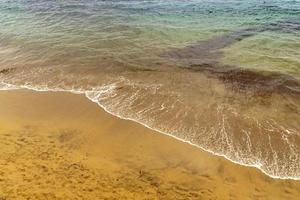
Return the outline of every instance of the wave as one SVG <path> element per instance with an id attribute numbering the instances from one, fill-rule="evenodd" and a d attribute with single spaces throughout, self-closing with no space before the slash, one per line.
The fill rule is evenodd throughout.
<path id="1" fill-rule="evenodd" d="M 74 89 L 48 88 L 46 87 L 37 87 L 26 84 L 27 85 L 19 85 L 19 86 L 7 83 L 1 82 L 0 85 L 0 90 L 7 90 L 26 89 L 41 92 L 45 92 L 49 91 L 54 92 L 71 92 L 71 93 L 84 95 L 91 101 L 97 104 L 107 112 L 122 119 L 133 121 L 138 123 L 146 127 L 162 134 L 167 135 L 180 141 L 184 142 L 201 149 L 214 155 L 222 157 L 236 164 L 248 167 L 253 167 L 258 169 L 266 175 L 272 178 L 277 179 L 285 179 L 300 180 L 300 176 L 298 175 L 294 176 L 290 176 L 280 175 L 273 174 L 266 170 L 264 164 L 259 162 L 249 164 L 243 160 L 239 160 L 233 159 L 227 155 L 219 152 L 213 151 L 209 149 L 195 143 L 187 138 L 178 137 L 173 133 L 164 131 L 160 128 L 156 128 L 138 119 L 122 115 L 120 112 L 114 112 L 110 107 L 102 103 L 100 99 L 106 99 L 110 96 L 113 96 L 120 86 L 118 86 L 118 83 L 114 83 L 95 88 L 90 90 Z M 162 105 L 162 109 L 164 109 Z"/>

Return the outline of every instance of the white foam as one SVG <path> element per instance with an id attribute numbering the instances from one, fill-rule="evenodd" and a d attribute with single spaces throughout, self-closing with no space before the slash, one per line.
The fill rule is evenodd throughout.
<path id="1" fill-rule="evenodd" d="M 114 84 L 111 84 L 89 90 L 73 89 L 50 88 L 46 87 L 34 87 L 30 85 L 26 84 L 25 85 L 17 86 L 10 84 L 0 82 L 0 90 L 26 89 L 41 92 L 70 92 L 76 94 L 82 94 L 86 96 L 89 100 L 95 103 L 108 113 L 122 119 L 127 120 L 133 121 L 142 125 L 150 129 L 165 135 L 169 136 L 178 140 L 184 142 L 201 149 L 212 154 L 216 156 L 222 157 L 236 164 L 243 166 L 257 168 L 266 175 L 272 178 L 277 179 L 281 179 L 300 180 L 300 176 L 293 177 L 289 176 L 281 176 L 271 175 L 262 168 L 263 165 L 261 163 L 251 164 L 246 164 L 241 161 L 236 161 L 223 154 L 217 153 L 210 150 L 206 149 L 187 140 L 182 139 L 175 136 L 170 133 L 164 132 L 139 121 L 138 119 L 134 119 L 129 117 L 124 117 L 120 115 L 116 114 L 100 103 L 98 99 L 101 98 L 101 95 L 106 95 L 113 92 L 116 87 Z"/>
<path id="2" fill-rule="evenodd" d="M 14 85 L 1 82 L 0 83 L 0 90 L 10 90 L 19 89 L 19 87 L 15 86 Z"/>

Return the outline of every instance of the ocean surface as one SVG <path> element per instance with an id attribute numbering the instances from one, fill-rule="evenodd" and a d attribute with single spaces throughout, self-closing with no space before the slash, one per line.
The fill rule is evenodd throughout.
<path id="1" fill-rule="evenodd" d="M 133 120 L 162 133 L 175 137 L 239 164 L 256 167 L 271 177 L 287 179 L 300 179 L 300 0 L 155 0 L 0 0 L 0 86 L 1 90 L 24 88 L 38 90 L 67 91 L 84 94 L 92 101 L 97 103 L 107 111 L 122 118 Z"/>

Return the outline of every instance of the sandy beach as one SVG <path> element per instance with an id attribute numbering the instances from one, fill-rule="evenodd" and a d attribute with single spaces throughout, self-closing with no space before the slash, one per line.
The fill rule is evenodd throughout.
<path id="1" fill-rule="evenodd" d="M 229 199 L 233 200 L 250 199 L 288 200 L 300 198 L 300 181 L 272 179 L 256 169 L 235 164 L 222 158 L 210 154 L 190 145 L 148 129 L 134 122 L 120 119 L 105 112 L 97 104 L 93 103 L 82 95 L 60 92 L 37 92 L 26 90 L 0 91 L 0 199 L 140 199 Z"/>

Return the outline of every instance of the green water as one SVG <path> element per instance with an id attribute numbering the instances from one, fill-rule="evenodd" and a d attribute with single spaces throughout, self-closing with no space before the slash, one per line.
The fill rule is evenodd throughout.
<path id="1" fill-rule="evenodd" d="M 264 32 L 252 37 L 246 39 L 227 48 L 223 50 L 225 54 L 223 62 L 230 65 L 235 65 L 250 69 L 271 71 L 272 72 L 279 72 L 284 74 L 288 74 L 295 77 L 300 78 L 300 72 L 299 68 L 300 58 L 300 45 L 299 34 L 282 34 L 270 32 Z"/>

